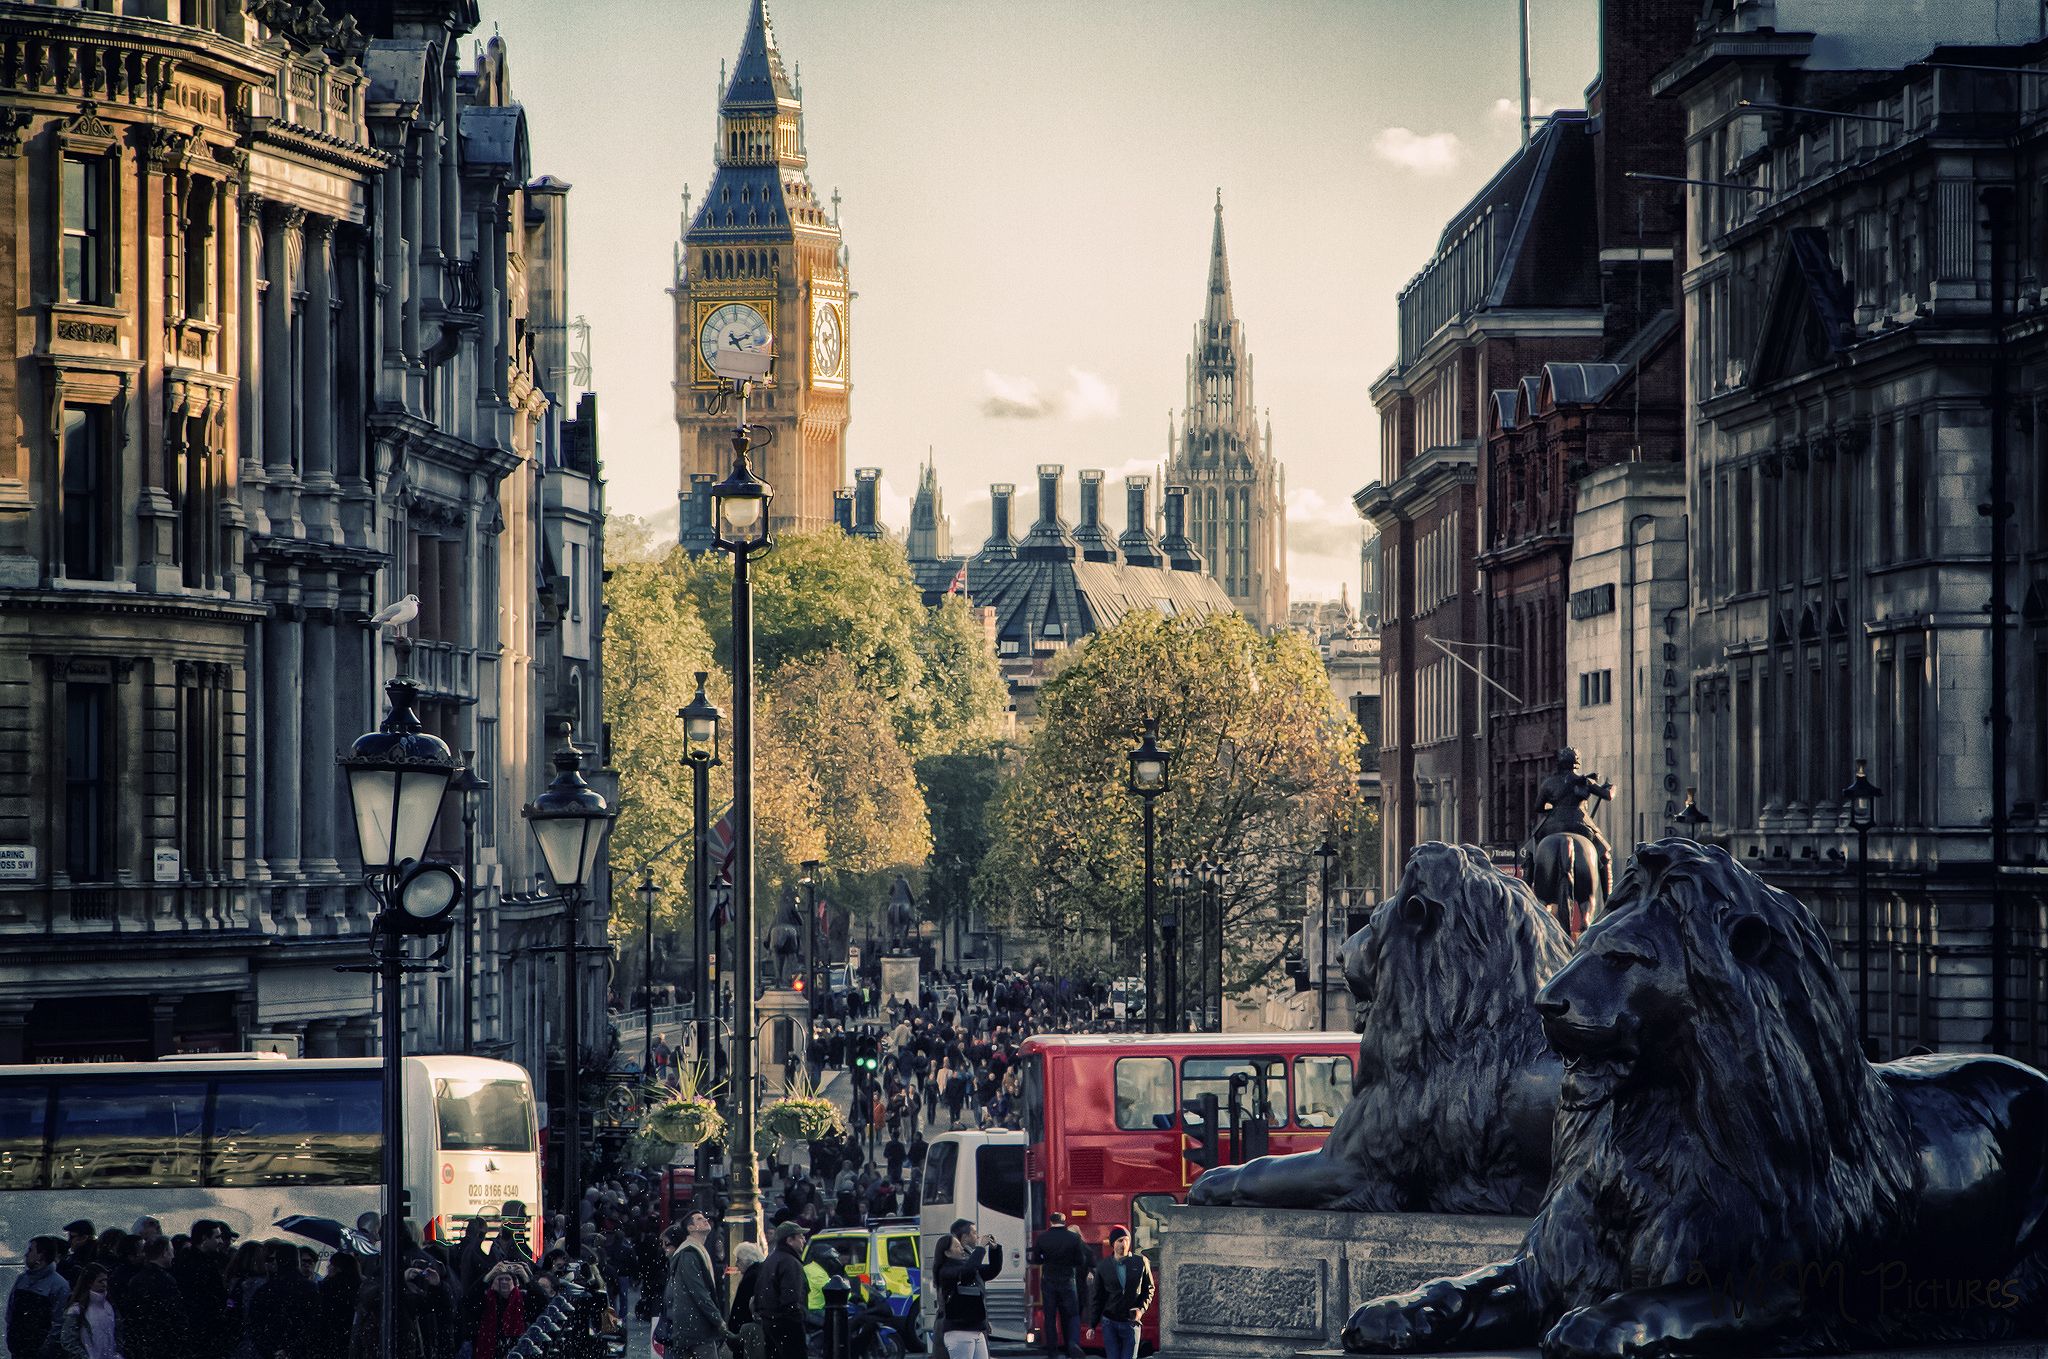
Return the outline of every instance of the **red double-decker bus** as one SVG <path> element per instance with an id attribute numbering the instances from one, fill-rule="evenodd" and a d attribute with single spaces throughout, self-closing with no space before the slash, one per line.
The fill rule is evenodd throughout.
<path id="1" fill-rule="evenodd" d="M 1323 1142 L 1351 1093 L 1357 1036 L 1343 1031 L 1140 1035 L 1048 1035 L 1029 1038 L 1020 1046 L 1026 1138 L 1027 1240 L 1046 1228 L 1049 1213 L 1060 1210 L 1098 1255 L 1107 1254 L 1107 1229 L 1121 1223 L 1131 1230 L 1134 1250 L 1150 1255 L 1156 1272 L 1158 1209 L 1185 1200 L 1188 1186 L 1203 1168 L 1188 1159 L 1201 1117 L 1184 1111 L 1185 1104 L 1213 1094 L 1218 1108 L 1217 1150 L 1224 1164 L 1246 1159 L 1238 1141 L 1254 1142 L 1249 1132 L 1233 1136 L 1229 1119 L 1234 1088 L 1242 1126 L 1263 1113 L 1270 1154 L 1311 1150 Z M 1044 1322 L 1035 1269 L 1029 1283 L 1031 1339 L 1042 1338 Z M 1144 1319 L 1143 1345 L 1157 1348 L 1157 1305 Z M 1083 1343 L 1100 1349 L 1100 1336 L 1091 1328 Z"/>

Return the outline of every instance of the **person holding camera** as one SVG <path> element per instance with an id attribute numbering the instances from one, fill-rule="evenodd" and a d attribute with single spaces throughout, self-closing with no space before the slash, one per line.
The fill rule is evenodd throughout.
<path id="1" fill-rule="evenodd" d="M 955 1221 L 943 1246 L 936 1279 L 941 1302 L 939 1332 L 948 1359 L 990 1359 L 985 1284 L 999 1275 L 1003 1263 L 1000 1243 L 983 1246 L 976 1223 L 965 1218 Z"/>

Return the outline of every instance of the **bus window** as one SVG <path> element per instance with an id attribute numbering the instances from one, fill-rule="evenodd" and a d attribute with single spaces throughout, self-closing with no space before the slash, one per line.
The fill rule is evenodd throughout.
<path id="1" fill-rule="evenodd" d="M 212 1187 L 375 1184 L 381 1178 L 381 1090 L 375 1073 L 313 1076 L 286 1083 L 272 1078 L 222 1078 L 217 1086 L 211 1136 L 207 1146 L 205 1182 Z"/>
<path id="2" fill-rule="evenodd" d="M 53 1188 L 198 1187 L 201 1183 L 201 1157 L 206 1085 L 202 1082 L 152 1082 L 85 1080 L 60 1084 L 55 1108 Z"/>
<path id="3" fill-rule="evenodd" d="M 1295 1119 L 1298 1126 L 1305 1128 L 1328 1128 L 1333 1126 L 1350 1095 L 1353 1077 L 1353 1062 L 1348 1055 L 1312 1055 L 1295 1058 Z"/>
<path id="4" fill-rule="evenodd" d="M 1183 1103 L 1198 1099 L 1205 1094 L 1216 1095 L 1220 1119 L 1227 1126 L 1231 1076 L 1239 1073 L 1251 1078 L 1256 1074 L 1253 1061 L 1244 1057 L 1202 1058 L 1190 1057 L 1183 1060 L 1181 1074 Z M 1267 1096 L 1272 1108 L 1274 1126 L 1285 1124 L 1287 1101 L 1285 1066 L 1283 1061 L 1273 1060 L 1268 1067 Z M 1247 1083 L 1240 1095 L 1241 1109 L 1247 1118 L 1254 1112 L 1255 1090 Z M 1189 1124 L 1200 1124 L 1199 1116 L 1188 1110 L 1184 1118 Z"/>
<path id="5" fill-rule="evenodd" d="M 929 1145 L 925 1170 L 923 1204 L 929 1206 L 951 1206 L 954 1200 L 954 1183 L 959 1143 L 943 1139 Z"/>
<path id="6" fill-rule="evenodd" d="M 1035 1145 L 1045 1140 L 1044 1076 L 1044 1063 L 1036 1053 L 1024 1056 L 1021 1075 L 1023 1124 L 1028 1143 Z"/>
<path id="7" fill-rule="evenodd" d="M 984 1145 L 976 1149 L 977 1198 L 980 1207 L 1008 1217 L 1022 1219 L 1025 1215 L 1025 1186 L 1023 1147 L 1014 1145 Z"/>
<path id="8" fill-rule="evenodd" d="M 436 1112 L 442 1150 L 529 1152 L 534 1150 L 533 1113 L 530 1089 L 525 1083 L 513 1080 L 466 1080 L 442 1078 L 435 1081 Z"/>
<path id="9" fill-rule="evenodd" d="M 10 1085 L 0 1088 L 0 1191 L 43 1188 L 44 1182 L 46 1118 L 49 1090 L 45 1085 Z"/>
<path id="10" fill-rule="evenodd" d="M 1115 1064 L 1115 1118 L 1118 1129 L 1156 1131 L 1161 1126 L 1157 1121 L 1162 1115 L 1170 1121 L 1175 1108 L 1173 1063 L 1170 1057 L 1131 1057 L 1117 1060 Z"/>

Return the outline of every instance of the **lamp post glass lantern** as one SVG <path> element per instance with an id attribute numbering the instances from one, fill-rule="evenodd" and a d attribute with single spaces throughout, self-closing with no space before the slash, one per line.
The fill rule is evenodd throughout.
<path id="1" fill-rule="evenodd" d="M 1685 801 L 1677 816 L 1683 834 L 1697 843 L 1700 837 L 1700 829 L 1710 823 L 1710 818 L 1699 806 L 1696 799 L 1696 788 L 1687 787 Z"/>
<path id="2" fill-rule="evenodd" d="M 1145 985 L 1146 995 L 1145 1025 L 1147 1032 L 1160 1032 L 1160 1000 L 1157 989 L 1155 921 L 1156 909 L 1155 886 L 1155 800 L 1167 787 L 1171 753 L 1157 745 L 1157 719 L 1149 715 L 1144 718 L 1142 740 L 1126 755 L 1129 763 L 1128 789 L 1142 800 L 1144 878 L 1143 889 Z"/>
<path id="3" fill-rule="evenodd" d="M 378 731 L 359 737 L 340 762 L 347 779 L 365 885 L 380 908 L 372 934 L 373 962 L 365 969 L 378 977 L 381 1003 L 383 1216 L 379 1331 L 382 1354 L 397 1354 L 397 1303 L 402 1285 L 402 1208 L 403 1198 L 402 1015 L 404 975 L 436 965 L 412 963 L 405 956 L 408 937 L 444 933 L 463 885 L 451 868 L 421 861 L 457 767 L 447 743 L 425 730 L 414 709 L 421 690 L 402 677 L 385 685 L 390 707 Z"/>
<path id="4" fill-rule="evenodd" d="M 1875 802 L 1884 792 L 1867 778 L 1867 761 L 1859 757 L 1855 762 L 1853 779 L 1841 794 L 1858 841 L 1857 889 L 1858 895 L 1858 1032 L 1867 1056 L 1875 1058 L 1875 1039 L 1869 1030 L 1869 970 L 1872 947 L 1869 890 L 1869 837 L 1875 821 Z"/>
<path id="5" fill-rule="evenodd" d="M 604 798 L 588 785 L 581 774 L 581 754 L 571 742 L 569 727 L 562 727 L 563 748 L 553 757 L 557 773 L 549 788 L 523 810 L 550 875 L 564 899 L 565 913 L 563 956 L 564 994 L 563 1054 L 564 1076 L 563 1194 L 571 1259 L 580 1259 L 581 1148 L 579 951 L 582 895 L 591 882 L 613 815 Z"/>

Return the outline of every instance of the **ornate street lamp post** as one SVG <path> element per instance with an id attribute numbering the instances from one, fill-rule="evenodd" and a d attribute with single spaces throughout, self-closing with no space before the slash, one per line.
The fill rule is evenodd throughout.
<path id="1" fill-rule="evenodd" d="M 1190 879 L 1189 869 L 1178 861 L 1169 868 L 1170 910 L 1162 927 L 1164 942 L 1164 987 L 1166 998 L 1168 1032 L 1179 1033 L 1185 1029 L 1185 1008 L 1182 1003 L 1180 953 L 1185 944 L 1179 933 L 1181 923 L 1187 915 L 1187 890 Z"/>
<path id="2" fill-rule="evenodd" d="M 1129 762 L 1128 788 L 1141 799 L 1143 812 L 1144 878 L 1143 894 L 1146 1007 L 1146 1032 L 1160 1032 L 1160 1009 L 1155 971 L 1155 799 L 1166 790 L 1171 753 L 1157 746 L 1157 720 L 1148 715 L 1144 720 L 1142 741 L 1126 755 Z"/>
<path id="3" fill-rule="evenodd" d="M 1210 994 L 1205 1019 L 1206 1032 L 1222 1032 L 1222 994 L 1224 986 L 1223 919 L 1230 868 L 1227 859 L 1219 859 L 1214 865 L 1211 913 L 1207 923 L 1210 930 Z"/>
<path id="4" fill-rule="evenodd" d="M 1197 910 L 1190 927 L 1193 994 L 1192 1032 L 1206 1031 L 1209 975 L 1208 952 L 1210 933 L 1208 922 L 1214 903 L 1214 891 L 1219 865 L 1206 857 L 1196 863 L 1194 870 Z"/>
<path id="5" fill-rule="evenodd" d="M 564 1088 L 563 1195 L 570 1259 L 580 1260 L 581 1147 L 579 954 L 581 929 L 580 908 L 614 815 L 603 797 L 587 785 L 580 772 L 581 754 L 571 743 L 568 724 L 562 725 L 563 748 L 553 757 L 557 773 L 547 790 L 521 811 L 531 828 L 548 871 L 565 903 L 563 1052 L 565 1073 Z"/>
<path id="6" fill-rule="evenodd" d="M 651 1081 L 654 1076 L 652 1015 L 654 1009 L 652 988 L 653 964 L 652 911 L 659 892 L 649 871 L 636 891 L 643 906 L 643 998 L 644 1054 L 642 1070 L 645 1079 Z"/>
<path id="7" fill-rule="evenodd" d="M 749 354 L 736 370 L 720 374 L 734 380 L 738 406 L 732 441 L 735 462 L 727 478 L 712 488 L 717 546 L 733 557 L 732 634 L 734 772 L 733 777 L 733 901 L 738 945 L 730 975 L 734 978 L 733 1065 L 736 1116 L 729 1142 L 732 1179 L 731 1209 L 726 1218 L 729 1248 L 761 1236 L 755 1133 L 754 1075 L 756 936 L 754 888 L 753 639 L 750 562 L 773 547 L 767 513 L 773 490 L 749 466 L 750 429 L 746 421 L 747 376 L 757 357 L 762 365 L 751 377 L 765 376 L 765 355 Z"/>
<path id="8" fill-rule="evenodd" d="M 819 860 L 804 860 L 801 865 L 801 880 L 806 888 L 806 985 L 811 1013 L 814 1019 L 823 1013 L 819 980 L 818 903 L 818 881 L 822 866 Z"/>
<path id="9" fill-rule="evenodd" d="M 707 824 L 710 769 L 719 765 L 719 731 L 723 713 L 706 695 L 707 672 L 696 672 L 697 691 L 690 703 L 678 711 L 684 734 L 684 760 L 693 773 L 693 825 L 691 890 L 695 968 L 692 999 L 696 1058 L 709 1070 L 711 1059 L 711 983 L 709 969 L 711 946 Z"/>
<path id="10" fill-rule="evenodd" d="M 1858 837 L 1858 1016 L 1859 1036 L 1867 1055 L 1874 1057 L 1874 1044 L 1869 1025 L 1869 962 L 1872 945 L 1868 874 L 1868 841 L 1875 817 L 1875 802 L 1884 793 L 1868 779 L 1866 761 L 1860 758 L 1855 761 L 1854 780 L 1843 790 L 1842 797 L 1849 809 L 1850 822 Z"/>
<path id="11" fill-rule="evenodd" d="M 1319 1031 L 1328 1031 L 1328 950 L 1330 930 L 1331 874 L 1340 852 L 1333 839 L 1328 838 L 1313 852 L 1320 868 L 1319 893 L 1321 913 L 1321 926 L 1317 954 L 1318 973 L 1317 978 L 1319 1021 Z"/>
<path id="12" fill-rule="evenodd" d="M 1677 816 L 1677 820 L 1682 828 L 1682 833 L 1688 838 L 1698 844 L 1701 828 L 1710 823 L 1710 817 L 1697 805 L 1695 789 L 1688 786 L 1684 803 Z"/>
<path id="13" fill-rule="evenodd" d="M 436 969 L 448 946 L 446 936 L 463 884 L 450 867 L 421 861 L 457 765 L 446 743 L 424 730 L 413 708 L 421 690 L 412 681 L 400 678 L 386 684 L 390 708 L 378 731 L 361 736 L 339 762 L 346 774 L 366 887 L 380 908 L 372 930 L 373 963 L 366 969 L 378 975 L 381 994 L 383 1223 L 380 1231 L 382 1294 L 379 1320 L 382 1354 L 397 1354 L 397 1303 L 403 1284 L 404 1155 L 402 1015 L 404 975 Z M 408 961 L 406 942 L 411 935 L 443 935 L 441 949 L 423 964 Z"/>
<path id="14" fill-rule="evenodd" d="M 462 768 L 450 785 L 461 796 L 463 836 L 463 889 L 461 998 L 462 1052 L 473 1056 L 475 1049 L 474 997 L 476 983 L 475 957 L 478 941 L 478 929 L 475 914 L 477 824 L 480 795 L 491 787 L 489 781 L 475 773 L 474 751 L 464 750 Z"/>

